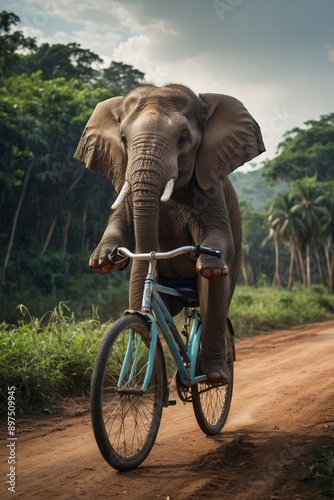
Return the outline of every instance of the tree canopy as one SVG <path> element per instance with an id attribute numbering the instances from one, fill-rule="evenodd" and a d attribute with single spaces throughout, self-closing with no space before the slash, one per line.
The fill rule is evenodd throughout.
<path id="1" fill-rule="evenodd" d="M 19 62 L 21 58 L 19 51 L 23 49 L 26 49 L 30 51 L 37 49 L 36 40 L 30 37 L 24 37 L 22 31 L 14 31 L 11 29 L 20 22 L 20 18 L 12 12 L 1 11 L 0 14 L 0 77 L 10 73 L 13 66 Z"/>
<path id="2" fill-rule="evenodd" d="M 93 68 L 104 61 L 90 50 L 81 48 L 80 44 L 74 43 L 49 45 L 48 43 L 44 43 L 30 52 L 26 57 L 20 59 L 15 70 L 20 73 L 24 72 L 30 74 L 40 70 L 43 79 L 48 80 L 55 78 L 63 77 L 67 79 L 76 78 L 88 83 L 94 80 L 100 74 Z"/>
<path id="3" fill-rule="evenodd" d="M 264 172 L 267 179 L 274 182 L 279 180 L 292 181 L 305 177 L 317 177 L 318 181 L 325 181 L 333 179 L 334 165 L 334 112 L 323 116 L 318 120 L 310 120 L 305 122 L 306 128 L 295 128 L 285 133 L 284 140 L 278 145 L 278 155 L 273 159 L 266 162 Z"/>
<path id="4" fill-rule="evenodd" d="M 120 87 L 121 91 L 129 90 L 145 82 L 145 74 L 129 65 L 125 64 L 121 62 L 117 62 L 113 61 L 108 68 L 103 69 L 103 77 L 106 88 L 115 83 Z"/>

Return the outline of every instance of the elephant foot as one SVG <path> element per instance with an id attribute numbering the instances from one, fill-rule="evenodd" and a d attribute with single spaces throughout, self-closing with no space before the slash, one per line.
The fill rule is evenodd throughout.
<path id="1" fill-rule="evenodd" d="M 227 275 L 229 274 L 229 270 L 227 266 L 226 265 L 222 267 L 204 267 L 203 263 L 198 263 L 197 268 L 198 271 L 203 277 L 208 278 L 216 277 L 220 276 Z"/>
<path id="2" fill-rule="evenodd" d="M 223 258 L 219 258 L 206 255 L 201 255 L 197 261 L 197 270 L 199 274 L 208 279 L 216 277 L 224 276 L 229 274 L 229 269 L 227 265 L 223 264 L 222 259 Z"/>
<path id="3" fill-rule="evenodd" d="M 221 269 L 222 268 L 209 268 L 199 269 L 199 273 L 204 277 L 206 278 L 210 278 L 220 276 L 229 274 L 229 271 L 227 266 L 225 266 Z"/>
<path id="4" fill-rule="evenodd" d="M 224 385 L 231 383 L 231 376 L 226 360 L 224 360 L 221 364 L 215 363 L 217 362 L 211 363 L 206 363 L 200 362 L 200 369 L 201 373 L 206 375 L 209 382 L 214 383 L 218 383 Z"/>
<path id="5" fill-rule="evenodd" d="M 100 274 L 109 274 L 114 272 L 118 270 L 123 270 L 126 268 L 129 261 L 127 257 L 123 258 L 117 254 L 117 249 L 113 248 L 112 250 L 107 249 L 100 251 L 98 247 L 90 257 L 89 262 L 89 267 L 96 272 Z"/>

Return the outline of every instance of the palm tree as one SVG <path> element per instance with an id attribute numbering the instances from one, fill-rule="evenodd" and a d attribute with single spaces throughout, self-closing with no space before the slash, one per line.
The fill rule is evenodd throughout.
<path id="1" fill-rule="evenodd" d="M 248 286 L 256 285 L 262 268 L 264 257 L 263 253 L 259 250 L 259 241 L 262 241 L 265 237 L 266 233 L 266 229 L 264 225 L 264 215 L 261 213 L 250 211 L 247 207 L 245 201 L 241 199 L 240 202 L 243 230 L 242 239 L 242 262 L 241 269 L 245 285 Z"/>
<path id="2" fill-rule="evenodd" d="M 303 283 L 306 281 L 305 270 L 301 256 L 302 254 L 302 243 L 306 230 L 304 223 L 294 209 L 296 201 L 295 198 L 291 192 L 282 194 L 282 200 L 281 204 L 284 209 L 282 216 L 284 220 L 280 231 L 284 240 L 288 243 L 290 252 L 289 274 L 287 287 L 290 292 L 292 288 L 294 272 L 294 265 L 298 262 L 297 259 L 299 259 L 300 270 Z"/>
<path id="3" fill-rule="evenodd" d="M 291 192 L 277 194 L 271 204 L 268 211 L 268 221 L 270 225 L 270 230 L 274 241 L 276 258 L 275 259 L 277 272 L 275 272 L 275 279 L 274 284 L 280 284 L 279 269 L 279 265 L 277 253 L 277 247 L 283 242 L 287 242 L 289 246 L 290 254 L 288 285 L 288 290 L 292 289 L 293 282 L 294 266 L 298 257 L 303 283 L 306 281 L 305 274 L 305 270 L 303 264 L 303 259 L 300 258 L 302 254 L 302 240 L 305 233 L 305 227 L 303 222 L 298 214 L 294 209 L 295 205 L 295 199 Z"/>
<path id="4" fill-rule="evenodd" d="M 306 230 L 304 234 L 304 238 L 303 242 L 305 246 L 306 256 L 306 286 L 310 288 L 311 282 L 311 250 L 312 246 L 323 230 L 322 217 L 329 214 L 325 204 L 325 200 L 324 191 L 314 177 L 312 178 L 306 178 L 296 181 L 293 186 L 292 192 L 295 199 L 295 204 L 292 210 L 292 212 L 299 215 L 304 224 Z"/>
<path id="5" fill-rule="evenodd" d="M 269 233 L 264 243 L 272 238 L 274 244 L 275 260 L 275 269 L 274 276 L 272 284 L 274 286 L 281 287 L 282 283 L 280 271 L 280 247 L 283 239 L 281 231 L 285 221 L 285 214 L 286 208 L 285 197 L 284 199 L 285 194 L 277 194 L 271 203 L 267 212 L 267 221 L 269 228 Z"/>
<path id="6" fill-rule="evenodd" d="M 323 227 L 323 237 L 321 242 L 325 254 L 328 274 L 329 280 L 329 284 L 330 292 L 334 294 L 334 251 L 333 253 L 334 245 L 334 181 L 330 181 L 332 182 L 321 183 L 322 189 L 323 187 L 325 197 L 324 201 L 324 205 L 327 210 L 327 214 L 324 214 L 322 219 Z"/>

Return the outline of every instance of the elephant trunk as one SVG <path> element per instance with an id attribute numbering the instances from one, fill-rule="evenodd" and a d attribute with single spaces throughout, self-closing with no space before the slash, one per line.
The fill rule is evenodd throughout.
<path id="1" fill-rule="evenodd" d="M 152 168 L 147 171 L 136 172 L 132 177 L 131 182 L 131 187 L 133 202 L 133 208 L 134 230 L 136 245 L 136 251 L 141 253 L 143 252 L 158 251 L 158 245 L 159 209 L 160 200 L 164 182 L 159 175 L 154 174 L 157 168 Z"/>
<path id="2" fill-rule="evenodd" d="M 141 203 L 137 203 L 134 196 L 134 228 L 136 247 L 136 252 L 142 253 L 145 252 L 158 251 L 158 227 L 159 223 L 158 200 L 157 198 L 156 203 L 147 202 L 143 202 L 141 197 Z"/>

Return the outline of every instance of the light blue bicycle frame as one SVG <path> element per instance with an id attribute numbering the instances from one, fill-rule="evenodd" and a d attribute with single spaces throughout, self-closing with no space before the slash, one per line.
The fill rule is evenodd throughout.
<path id="1" fill-rule="evenodd" d="M 152 271 L 155 270 L 156 261 L 151 260 L 149 271 L 146 278 L 143 295 L 141 312 L 148 320 L 150 331 L 149 358 L 145 376 L 141 391 L 145 393 L 152 375 L 158 336 L 158 325 L 175 361 L 180 377 L 182 383 L 186 386 L 190 386 L 196 383 L 202 382 L 207 379 L 206 375 L 196 375 L 198 356 L 202 331 L 202 326 L 199 311 L 194 310 L 194 318 L 188 341 L 186 346 L 169 311 L 160 295 L 162 293 L 178 297 L 185 297 L 176 289 L 164 286 L 155 283 L 155 277 Z M 134 331 L 131 330 L 125 357 L 119 378 L 119 387 L 121 386 L 124 375 L 129 365 L 133 349 Z M 131 373 L 135 371 L 140 349 L 140 344 L 139 342 L 132 362 L 133 364 Z"/>

